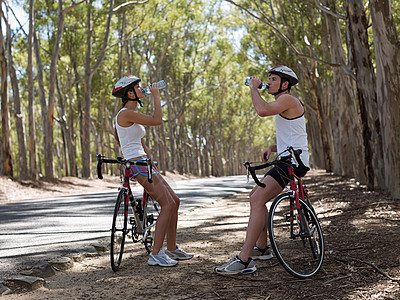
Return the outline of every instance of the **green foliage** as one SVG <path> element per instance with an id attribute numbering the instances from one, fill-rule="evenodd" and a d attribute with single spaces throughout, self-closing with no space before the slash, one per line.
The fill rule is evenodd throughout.
<path id="1" fill-rule="evenodd" d="M 114 117 L 116 99 L 110 95 L 114 84 L 122 75 L 133 74 L 141 77 L 144 84 L 164 79 L 168 86 L 162 93 L 164 116 L 164 129 L 157 128 L 157 136 L 166 136 L 165 144 L 171 164 L 175 158 L 170 150 L 176 147 L 181 159 L 188 165 L 192 154 L 188 149 L 196 144 L 202 152 L 206 146 L 213 160 L 233 158 L 240 160 L 257 158 L 262 148 L 275 141 L 273 118 L 259 118 L 253 109 L 248 88 L 243 85 L 246 75 L 256 75 L 265 81 L 269 80 L 267 70 L 273 66 L 283 64 L 289 66 L 301 75 L 298 58 L 283 40 L 277 29 L 301 52 L 329 60 L 325 17 L 312 1 L 240 1 L 236 1 L 260 17 L 264 22 L 250 17 L 246 13 L 225 1 L 185 0 L 159 0 L 140 5 L 130 5 L 116 11 L 112 17 L 111 32 L 104 60 L 100 67 L 93 75 L 91 94 L 92 136 L 92 149 L 95 154 L 100 143 L 113 156 L 112 131 L 107 123 Z M 80 147 L 80 119 L 83 113 L 84 75 L 88 45 L 87 38 L 88 26 L 87 17 L 90 1 L 86 1 L 66 13 L 57 71 L 58 86 L 55 119 L 64 120 L 72 130 L 72 139 L 76 154 L 75 161 L 80 169 Z M 45 91 L 47 94 L 50 60 L 58 19 L 58 0 L 35 0 L 35 29 L 40 45 L 40 50 L 43 66 Z M 109 7 L 109 1 L 99 0 L 94 2 L 90 8 L 92 12 L 91 28 L 92 66 L 100 55 L 104 40 Z M 14 56 L 25 115 L 27 108 L 26 52 L 27 37 L 20 31 L 13 38 Z M 41 144 L 43 137 L 40 108 L 36 84 L 35 91 L 38 150 L 39 161 L 43 164 Z M 328 87 L 331 80 L 331 69 L 319 63 L 316 67 L 320 80 Z M 59 156 L 66 143 L 59 122 L 56 122 L 55 143 L 59 144 Z M 392 1 L 393 14 L 398 28 L 400 23 L 400 5 L 398 1 Z M 345 1 L 331 1 L 338 13 L 345 14 Z M 56 161 L 58 175 L 66 175 L 66 161 Z M 151 149 L 158 145 L 157 139 L 149 129 L 147 139 Z M 151 96 L 147 96 L 142 111 L 151 113 Z M 300 84 L 306 96 L 310 88 L 302 85 L 302 79 L 300 75 Z M 74 1 L 64 1 L 63 8 L 69 7 Z M 13 143 L 13 155 L 18 151 L 17 144 Z M 34 74 L 36 83 L 37 69 L 34 61 Z M 340 25 L 343 33 L 345 24 L 341 20 Z M 127 1 L 116 1 L 116 7 Z M 265 100 L 270 101 L 270 97 L 265 92 Z M 61 115 L 61 104 L 64 108 L 64 115 Z M 29 0 L 24 5 L 27 12 Z M 181 171 L 190 171 L 185 166 Z"/>

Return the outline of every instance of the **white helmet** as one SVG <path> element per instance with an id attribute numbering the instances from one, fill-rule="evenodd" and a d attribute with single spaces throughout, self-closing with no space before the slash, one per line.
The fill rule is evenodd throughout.
<path id="1" fill-rule="evenodd" d="M 284 79 L 288 80 L 291 86 L 293 86 L 297 84 L 298 82 L 298 78 L 294 71 L 288 67 L 284 66 L 277 66 L 271 69 L 270 69 L 268 73 L 271 74 L 275 74 L 279 76 Z"/>
<path id="2" fill-rule="evenodd" d="M 117 97 L 122 98 L 125 96 L 126 92 L 129 88 L 134 87 L 135 84 L 140 82 L 142 80 L 141 79 L 133 75 L 127 75 L 118 80 L 113 89 L 112 94 L 113 96 Z"/>

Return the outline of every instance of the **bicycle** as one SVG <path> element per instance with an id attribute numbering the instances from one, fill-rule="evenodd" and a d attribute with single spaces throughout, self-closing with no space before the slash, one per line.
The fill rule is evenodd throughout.
<path id="1" fill-rule="evenodd" d="M 290 188 L 286 187 L 286 192 L 281 194 L 275 198 L 270 207 L 268 219 L 268 225 L 269 237 L 272 248 L 278 260 L 287 272 L 296 277 L 302 279 L 308 278 L 316 274 L 320 269 L 322 265 L 324 257 L 324 240 L 322 230 L 318 219 L 314 209 L 309 199 L 308 193 L 301 178 L 294 174 L 294 167 L 301 166 L 305 167 L 300 158 L 301 150 L 294 150 L 293 147 L 289 147 L 284 151 L 279 153 L 274 161 L 268 162 L 261 165 L 251 166 L 252 162 L 245 162 L 243 163 L 247 170 L 247 181 L 250 173 L 252 177 L 258 186 L 265 187 L 264 183 L 260 182 L 254 171 L 283 163 L 288 165 L 290 184 Z M 287 156 L 282 155 L 288 152 Z"/>
<path id="2" fill-rule="evenodd" d="M 134 165 L 142 165 L 147 167 L 148 180 L 152 183 L 152 162 L 149 158 L 143 162 L 137 161 L 137 162 L 126 160 L 120 157 L 116 159 L 106 158 L 97 153 L 97 175 L 99 179 L 103 179 L 101 167 L 103 163 L 118 164 L 121 166 L 121 184 L 115 205 L 111 230 L 111 239 L 110 256 L 111 268 L 115 273 L 120 267 L 124 250 L 126 236 L 130 234 L 134 243 L 142 242 L 147 252 L 151 253 L 153 244 L 154 230 L 151 229 L 155 226 L 160 210 L 158 203 L 152 199 L 148 193 L 144 189 L 142 199 L 138 198 L 135 199 L 131 191 L 130 182 L 131 173 L 130 168 Z M 130 205 L 133 216 L 129 216 L 129 207 Z"/>

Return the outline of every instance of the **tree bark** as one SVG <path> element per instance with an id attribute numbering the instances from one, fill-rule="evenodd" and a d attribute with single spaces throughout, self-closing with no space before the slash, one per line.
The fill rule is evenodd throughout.
<path id="1" fill-rule="evenodd" d="M 383 153 L 384 166 L 385 170 L 385 187 L 391 194 L 395 198 L 400 199 L 400 162 L 399 158 L 400 148 L 400 140 L 399 136 L 400 126 L 400 106 L 398 102 L 400 91 L 400 45 L 398 35 L 392 13 L 390 0 L 370 0 L 369 5 L 371 11 L 376 63 L 376 85 L 378 108 L 382 133 Z"/>
<path id="2" fill-rule="evenodd" d="M 14 109 L 14 113 L 16 129 L 17 133 L 18 149 L 18 156 L 19 166 L 18 170 L 20 179 L 27 179 L 29 174 L 28 173 L 27 154 L 26 147 L 24 118 L 21 105 L 21 100 L 19 90 L 18 81 L 15 68 L 14 67 L 12 48 L 11 28 L 9 24 L 7 24 L 7 38 L 8 54 L 9 74 L 11 82 L 13 94 Z"/>
<path id="3" fill-rule="evenodd" d="M 5 49 L 2 22 L 0 22 L 0 68 L 1 76 L 0 74 L 1 82 L 0 92 L 1 102 L 1 110 L 2 132 L 2 171 L 2 175 L 12 177 L 13 175 L 13 168 L 11 152 L 11 140 L 9 119 L 8 90 L 8 81 L 7 77 L 8 71 L 8 66 Z M 2 0 L 0 0 L 0 21 L 3 20 Z"/>
<path id="4" fill-rule="evenodd" d="M 34 16 L 34 0 L 30 0 L 29 5 L 29 24 L 28 47 L 28 64 L 27 68 L 28 82 L 28 119 L 29 137 L 28 141 L 29 157 L 29 173 L 31 179 L 37 179 L 38 177 L 37 167 L 36 160 L 36 143 L 35 120 L 34 97 L 34 91 L 33 68 L 33 39 L 35 19 Z"/>
<path id="5" fill-rule="evenodd" d="M 48 101 L 47 118 L 46 122 L 47 126 L 47 134 L 48 136 L 44 146 L 45 148 L 45 178 L 54 178 L 54 161 L 53 157 L 54 141 L 53 132 L 54 134 L 54 121 L 55 99 L 56 80 L 57 72 L 57 65 L 59 57 L 59 51 L 60 49 L 64 24 L 65 11 L 63 11 L 63 0 L 58 0 L 58 18 L 56 36 L 54 42 L 51 56 L 51 60 L 49 74 L 49 88 Z"/>
<path id="6" fill-rule="evenodd" d="M 364 148 L 364 153 L 367 178 L 367 185 L 369 189 L 379 186 L 384 187 L 384 173 L 381 129 L 378 112 L 376 85 L 376 80 L 369 47 L 368 36 L 368 22 L 362 0 L 348 0 L 346 4 L 347 14 L 347 21 L 349 40 L 349 49 L 351 60 L 356 76 L 358 102 L 360 109 L 360 113 L 362 124 L 362 133 Z"/>
<path id="7" fill-rule="evenodd" d="M 333 68 L 333 85 L 336 89 L 332 95 L 332 117 L 335 121 L 333 128 L 336 132 L 333 134 L 334 138 L 334 146 L 337 147 L 333 152 L 336 153 L 335 162 L 335 172 L 341 175 L 354 177 L 361 182 L 365 182 L 366 178 L 364 172 L 364 152 L 361 142 L 359 114 L 358 114 L 355 101 L 356 97 L 354 89 L 354 83 L 348 74 L 341 68 Z M 334 63 L 345 66 L 346 62 L 339 25 L 336 17 L 326 14 L 326 22 L 330 44 L 331 59 Z M 334 8 L 335 4 L 330 0 L 329 7 Z"/>

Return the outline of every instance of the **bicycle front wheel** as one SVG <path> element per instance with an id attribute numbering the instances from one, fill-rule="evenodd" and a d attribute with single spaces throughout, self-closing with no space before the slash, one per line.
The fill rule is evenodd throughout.
<path id="1" fill-rule="evenodd" d="M 154 237 L 155 227 L 158 216 L 161 208 L 160 207 L 157 201 L 156 201 L 152 198 L 146 192 L 146 200 L 143 205 L 144 219 L 144 232 L 143 241 L 145 248 L 148 253 L 152 252 Z"/>
<path id="2" fill-rule="evenodd" d="M 295 206 L 295 198 L 289 194 L 283 194 L 274 200 L 270 208 L 268 224 L 269 236 L 272 247 L 277 258 L 281 264 L 289 273 L 298 278 L 305 279 L 315 275 L 321 268 L 324 256 L 324 243 L 322 231 L 318 220 L 312 209 L 304 201 L 300 199 L 300 217 L 301 221 L 299 221 L 299 213 Z"/>
<path id="3" fill-rule="evenodd" d="M 124 248 L 125 240 L 127 232 L 127 211 L 128 209 L 126 201 L 127 194 L 125 190 L 120 190 L 118 195 L 117 200 L 114 211 L 113 219 L 111 231 L 111 241 L 110 258 L 112 270 L 115 272 L 119 269 L 122 259 Z"/>

